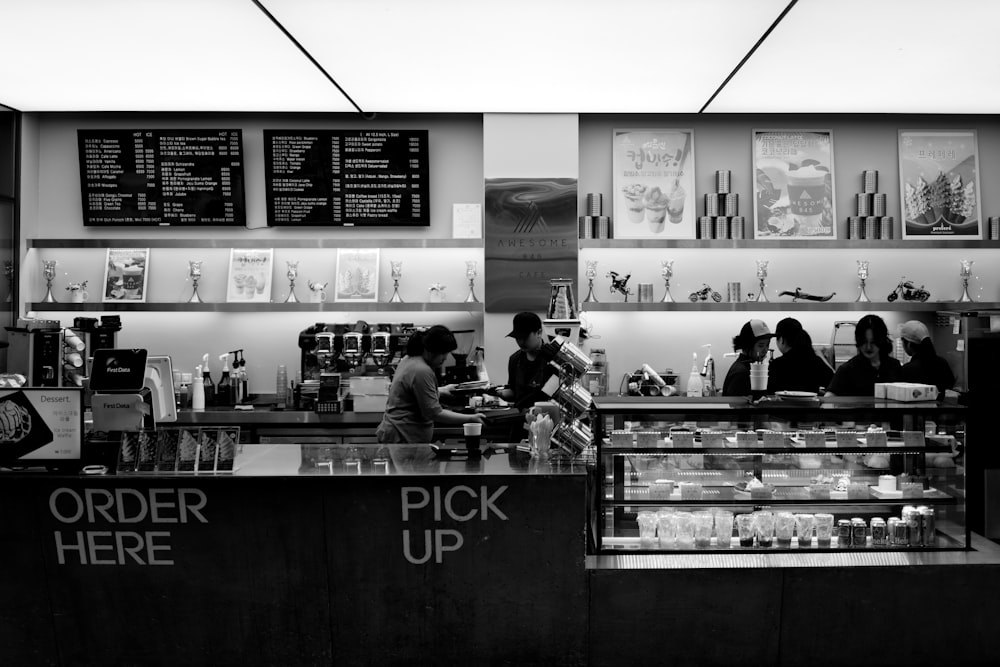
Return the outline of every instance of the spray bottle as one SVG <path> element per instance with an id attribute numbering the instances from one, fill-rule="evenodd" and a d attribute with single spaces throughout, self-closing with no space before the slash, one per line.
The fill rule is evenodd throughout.
<path id="1" fill-rule="evenodd" d="M 205 398 L 203 368 L 201 365 L 197 365 L 192 384 L 192 401 L 191 403 L 192 411 L 199 412 L 203 412 L 205 408 Z"/>
<path id="2" fill-rule="evenodd" d="M 686 395 L 689 397 L 701 397 L 703 394 L 703 385 L 701 373 L 698 367 L 698 359 L 697 352 L 693 352 L 693 364 L 690 372 L 686 389 Z"/>
<path id="3" fill-rule="evenodd" d="M 706 344 L 701 347 L 707 348 L 708 351 L 704 361 L 700 375 L 705 378 L 703 392 L 705 396 L 716 396 L 718 391 L 716 384 L 716 375 L 715 362 L 711 350 L 711 344 Z"/>
<path id="4" fill-rule="evenodd" d="M 238 351 L 241 355 L 240 364 L 240 376 L 241 374 L 240 382 L 241 386 L 240 395 L 240 403 L 248 403 L 251 401 L 248 386 L 248 372 L 246 368 L 246 363 L 245 356 L 242 349 Z"/>
<path id="5" fill-rule="evenodd" d="M 211 378 L 209 363 L 210 354 L 206 353 L 203 357 L 202 373 L 205 402 L 205 405 L 215 405 L 215 385 Z"/>
<path id="6" fill-rule="evenodd" d="M 232 399 L 232 392 L 233 386 L 230 375 L 229 358 L 229 353 L 219 354 L 219 359 L 223 364 L 222 374 L 217 388 L 215 405 L 222 407 L 232 407 L 234 403 Z"/>

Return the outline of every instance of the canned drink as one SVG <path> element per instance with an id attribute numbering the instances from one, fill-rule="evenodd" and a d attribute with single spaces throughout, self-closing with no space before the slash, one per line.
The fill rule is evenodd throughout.
<path id="1" fill-rule="evenodd" d="M 990 218 L 990 238 L 993 240 L 1000 240 L 1000 217 Z"/>
<path id="2" fill-rule="evenodd" d="M 860 193 L 856 195 L 856 214 L 860 217 L 866 217 L 872 215 L 872 208 L 871 203 L 872 199 L 871 195 Z"/>
<path id="3" fill-rule="evenodd" d="M 723 194 L 728 194 L 730 191 L 731 171 L 727 170 L 716 170 L 716 192 Z"/>
<path id="4" fill-rule="evenodd" d="M 851 522 L 852 535 L 851 544 L 853 547 L 864 548 L 867 542 L 867 524 L 862 518 L 852 518 L 850 524 Z"/>
<path id="5" fill-rule="evenodd" d="M 704 203 L 705 215 L 713 218 L 719 215 L 720 207 L 720 195 L 713 193 L 708 193 L 704 195 Z"/>
<path id="6" fill-rule="evenodd" d="M 590 215 L 579 217 L 579 239 L 592 239 L 594 236 L 594 217 Z"/>
<path id="7" fill-rule="evenodd" d="M 609 239 L 613 238 L 613 229 L 610 217 L 606 216 L 600 216 L 595 219 L 596 238 L 601 239 Z"/>
<path id="8" fill-rule="evenodd" d="M 859 216 L 852 216 L 848 218 L 848 239 L 857 240 L 862 238 L 861 233 L 861 220 Z"/>
<path id="9" fill-rule="evenodd" d="M 908 545 L 908 529 L 907 524 L 905 521 L 897 519 L 895 523 L 892 524 L 892 538 L 891 543 L 893 546 L 902 547 Z"/>
<path id="10" fill-rule="evenodd" d="M 874 216 L 869 216 L 865 218 L 864 237 L 867 240 L 873 240 L 878 239 L 880 228 L 880 222 L 878 218 Z"/>
<path id="11" fill-rule="evenodd" d="M 603 207 L 603 195 L 600 193 L 588 193 L 586 198 L 587 204 L 587 214 L 590 216 L 597 217 L 602 215 Z"/>
<path id="12" fill-rule="evenodd" d="M 894 218 L 891 216 L 881 217 L 880 239 L 885 240 L 889 240 L 893 238 L 893 234 Z"/>
<path id="13" fill-rule="evenodd" d="M 638 283 L 638 302 L 643 303 L 653 302 L 653 283 Z"/>
<path id="14" fill-rule="evenodd" d="M 914 508 L 910 507 L 908 512 L 904 507 L 904 519 L 906 526 L 907 546 L 920 546 L 922 543 L 922 535 L 921 531 L 922 521 L 920 513 Z"/>
<path id="15" fill-rule="evenodd" d="M 742 290 L 740 282 L 729 282 L 727 285 L 727 298 L 728 302 L 733 303 L 742 302 Z"/>
<path id="16" fill-rule="evenodd" d="M 714 236 L 717 239 L 728 239 L 728 218 L 720 216 L 715 219 Z"/>
<path id="17" fill-rule="evenodd" d="M 699 219 L 699 238 L 704 239 L 712 239 L 713 227 L 713 218 L 709 216 L 701 216 Z"/>
<path id="18" fill-rule="evenodd" d="M 843 547 L 847 547 L 851 546 L 853 533 L 851 521 L 846 519 L 842 519 L 837 521 L 838 546 Z"/>
<path id="19" fill-rule="evenodd" d="M 724 197 L 722 214 L 729 217 L 735 216 L 739 215 L 739 197 L 738 193 L 726 193 Z"/>
<path id="20" fill-rule="evenodd" d="M 744 216 L 735 216 L 730 220 L 729 231 L 729 238 L 740 240 L 744 238 Z"/>
<path id="21" fill-rule="evenodd" d="M 873 195 L 872 208 L 872 214 L 880 217 L 886 215 L 887 199 L 887 195 L 884 193 L 877 193 Z"/>
<path id="22" fill-rule="evenodd" d="M 930 546 L 932 547 L 937 545 L 936 527 L 935 508 L 923 507 L 919 509 L 921 519 L 922 544 L 925 546 Z"/>
<path id="23" fill-rule="evenodd" d="M 871 524 L 872 545 L 875 547 L 882 547 L 887 546 L 888 542 L 887 528 L 885 520 L 877 517 L 872 519 Z"/>
<path id="24" fill-rule="evenodd" d="M 863 173 L 863 182 L 862 184 L 864 193 L 874 193 L 878 192 L 878 170 L 865 170 Z"/>

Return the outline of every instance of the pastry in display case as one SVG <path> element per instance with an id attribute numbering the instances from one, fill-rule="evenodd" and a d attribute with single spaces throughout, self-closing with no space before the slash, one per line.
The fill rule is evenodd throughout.
<path id="1" fill-rule="evenodd" d="M 627 396 L 594 398 L 592 429 L 597 446 L 598 492 L 593 505 L 593 527 L 597 553 L 765 550 L 776 552 L 859 550 L 962 550 L 971 543 L 965 516 L 965 407 L 955 404 L 840 397 L 801 402 L 769 397 L 755 403 L 741 398 L 668 398 Z"/>

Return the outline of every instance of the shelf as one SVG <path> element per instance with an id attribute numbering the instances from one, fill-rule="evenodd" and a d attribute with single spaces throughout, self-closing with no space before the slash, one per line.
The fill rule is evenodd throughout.
<path id="1" fill-rule="evenodd" d="M 34 302 L 29 304 L 29 309 L 41 312 L 67 311 L 102 312 L 135 311 L 156 312 L 253 312 L 257 311 L 278 312 L 468 312 L 481 313 L 484 309 L 482 303 L 447 302 L 443 303 L 418 303 L 352 302 L 315 304 L 311 303 L 176 303 L 159 302 L 143 303 L 56 303 Z"/>
<path id="2" fill-rule="evenodd" d="M 1000 302 L 976 302 L 962 303 L 954 301 L 932 302 L 911 302 L 907 301 L 862 303 L 834 301 L 823 302 L 793 301 L 773 301 L 769 302 L 739 302 L 733 303 L 695 302 L 653 303 L 613 302 L 585 302 L 580 304 L 580 310 L 586 312 L 714 311 L 725 312 L 759 311 L 764 310 L 799 311 L 937 311 L 943 310 L 963 312 L 969 310 L 991 310 L 1000 308 Z"/>
<path id="3" fill-rule="evenodd" d="M 940 491 L 930 494 L 926 493 L 921 497 L 881 499 L 875 497 L 834 499 L 828 498 L 814 498 L 802 487 L 777 487 L 773 498 L 763 498 L 737 497 L 732 487 L 707 487 L 701 500 L 682 499 L 678 497 L 655 499 L 648 498 L 618 499 L 613 498 L 613 486 L 606 483 L 602 504 L 609 507 L 648 506 L 668 506 L 769 505 L 779 506 L 784 505 L 837 505 L 951 505 L 956 504 L 956 499 Z M 648 492 L 646 487 L 639 487 L 644 492 Z M 625 487 L 625 494 L 629 493 L 628 489 L 633 487 Z"/>
<path id="4" fill-rule="evenodd" d="M 946 238 L 934 238 L 926 240 L 839 240 L 830 241 L 797 239 L 793 240 L 779 240 L 769 239 L 763 240 L 655 239 L 579 239 L 579 249 L 673 248 L 706 249 L 899 249 L 955 248 L 990 249 L 1000 248 L 1000 240 L 953 240 Z"/>
<path id="5" fill-rule="evenodd" d="M 638 447 L 624 448 L 605 445 L 602 449 L 602 454 L 620 455 L 649 454 L 664 455 L 682 455 L 701 454 L 746 457 L 752 457 L 774 455 L 789 455 L 812 454 L 838 456 L 844 454 L 907 454 L 912 455 L 942 453 L 950 451 L 942 448 L 936 450 L 931 448 L 917 449 L 900 446 L 868 447 L 861 445 L 854 447 L 794 448 L 780 447 L 766 448 L 762 447 L 748 448 L 722 448 L 714 447 L 710 448 L 692 447 L 680 448 L 666 447 L 654 448 Z"/>
<path id="6" fill-rule="evenodd" d="M 30 249 L 75 249 L 131 247 L 149 248 L 279 248 L 324 249 L 353 248 L 483 248 L 483 239 L 342 239 L 328 237 L 305 239 L 177 239 L 124 238 L 73 238 L 51 239 L 26 239 L 26 246 Z"/>

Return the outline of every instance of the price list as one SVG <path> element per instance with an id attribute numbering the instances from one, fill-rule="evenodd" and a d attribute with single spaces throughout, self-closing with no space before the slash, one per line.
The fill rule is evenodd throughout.
<path id="1" fill-rule="evenodd" d="M 246 221 L 245 210 L 242 135 L 240 130 L 78 130 L 84 224 L 90 226 L 200 225 L 211 226 L 244 225 Z"/>
<path id="2" fill-rule="evenodd" d="M 277 226 L 429 226 L 427 139 L 427 130 L 328 130 L 304 131 L 264 130 L 266 193 L 269 225 Z"/>

